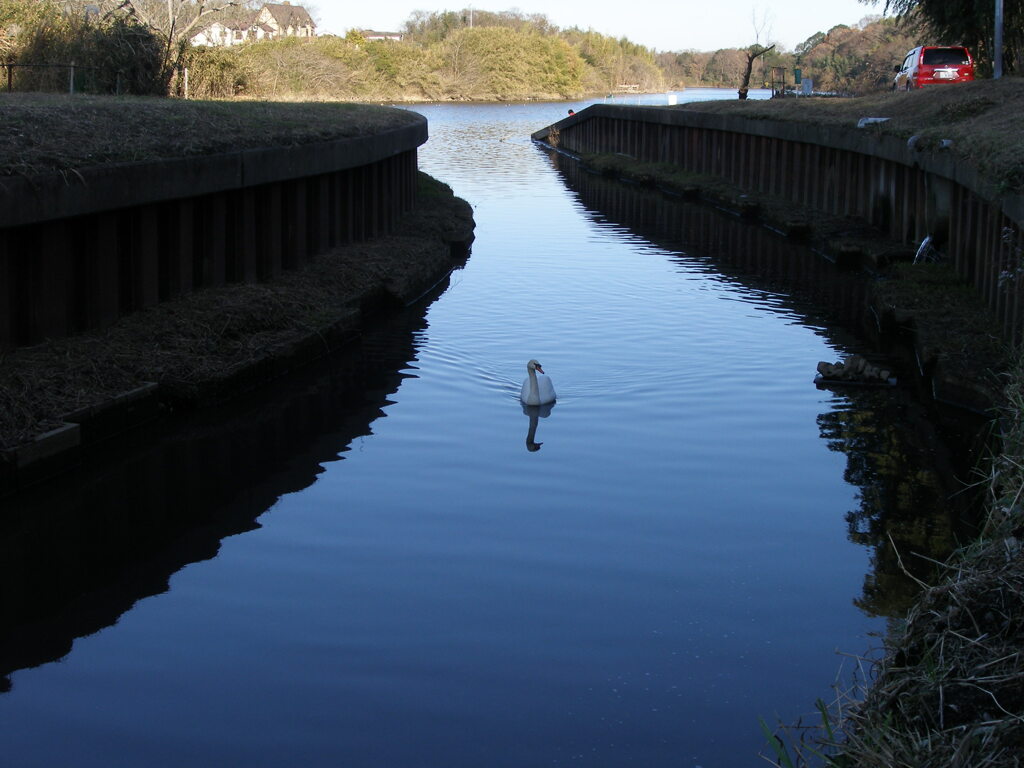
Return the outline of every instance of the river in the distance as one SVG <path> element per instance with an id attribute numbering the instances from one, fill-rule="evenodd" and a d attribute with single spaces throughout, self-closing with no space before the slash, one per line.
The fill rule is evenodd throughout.
<path id="1" fill-rule="evenodd" d="M 85 494 L 97 519 L 74 517 L 75 536 L 52 546 L 57 570 L 80 537 L 117 538 L 116 514 L 198 518 L 180 537 L 196 542 L 195 553 L 165 552 L 132 569 L 100 597 L 86 595 L 41 622 L 67 646 L 5 669 L 8 690 L 0 694 L 0 754 L 10 767 L 329 766 L 333 768 L 731 767 L 759 765 L 764 739 L 758 720 L 793 722 L 829 696 L 845 657 L 870 649 L 893 597 L 883 593 L 886 515 L 910 517 L 942 492 L 927 493 L 929 472 L 893 425 L 905 418 L 907 405 L 886 392 L 852 395 L 814 388 L 815 364 L 863 350 L 815 300 L 815 285 L 832 278 L 815 255 L 711 210 L 597 187 L 530 142 L 531 134 L 580 104 L 423 105 L 431 136 L 419 164 L 473 205 L 477 228 L 471 257 L 438 299 L 367 343 L 361 358 L 369 366 L 358 426 L 330 378 L 301 382 L 303 408 L 271 400 L 235 415 L 241 433 L 202 423 L 152 466 L 181 466 L 174 478 L 146 479 L 148 492 Z M 518 399 L 530 358 L 541 360 L 559 395 L 551 412 L 527 414 Z M 199 514 L 186 486 L 208 473 L 215 503 Z M 949 527 L 941 513 L 925 524 L 933 540 Z M 731 98 L 731 90 L 676 95 Z M 777 263 L 812 280 L 772 273 Z"/>

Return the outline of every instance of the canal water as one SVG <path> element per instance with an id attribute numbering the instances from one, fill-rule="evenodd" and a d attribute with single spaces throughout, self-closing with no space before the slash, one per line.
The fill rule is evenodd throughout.
<path id="1" fill-rule="evenodd" d="M 325 766 L 329 767 L 756 766 L 765 741 L 758 720 L 794 722 L 851 670 L 842 653 L 866 653 L 906 597 L 886 534 L 931 552 L 953 535 L 939 475 L 944 457 L 928 439 L 927 417 L 904 391 L 843 393 L 813 386 L 816 362 L 878 351 L 856 328 L 863 316 L 863 286 L 813 253 L 723 213 L 596 178 L 529 142 L 529 134 L 586 104 L 423 105 L 431 135 L 420 165 L 473 205 L 477 228 L 472 255 L 433 296 L 368 335 L 359 348 L 222 414 L 202 415 L 81 479 L 70 491 L 41 496 L 0 533 L 9 573 L 38 575 L 4 587 L 25 618 L 0 648 L 0 753 L 8 766 Z M 529 411 L 518 400 L 529 359 L 539 359 L 559 394 L 554 407 Z"/>

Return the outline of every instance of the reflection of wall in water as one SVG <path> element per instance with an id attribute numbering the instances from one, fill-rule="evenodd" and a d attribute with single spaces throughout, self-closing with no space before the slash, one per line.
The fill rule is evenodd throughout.
<path id="1" fill-rule="evenodd" d="M 970 418 L 963 426 L 969 434 L 941 436 L 932 426 L 935 417 L 914 401 L 879 390 L 854 389 L 844 392 L 845 405 L 840 402 L 817 418 L 820 431 L 830 450 L 844 453 L 848 465 L 843 477 L 858 489 L 858 506 L 846 515 L 850 541 L 873 549 L 871 571 L 866 575 L 863 594 L 855 603 L 870 615 L 903 616 L 919 592 L 919 585 L 907 572 L 927 583 L 934 583 L 936 575 L 935 563 L 947 559 L 959 542 L 970 537 L 970 526 L 978 511 L 979 494 L 966 492 L 970 458 L 953 455 L 944 445 L 968 446 L 981 424 Z"/>
<path id="2" fill-rule="evenodd" d="M 353 439 L 371 433 L 371 425 L 405 376 L 401 372 L 415 356 L 414 333 L 425 326 L 423 305 L 377 329 L 335 357 L 279 383 L 274 391 L 262 392 L 217 411 L 199 414 L 155 439 L 136 434 L 138 445 L 92 462 L 59 484 L 6 500 L 0 517 L 0 675 L 54 660 L 70 652 L 73 640 L 113 623 L 140 598 L 166 591 L 170 576 L 189 563 L 214 557 L 224 537 L 260 527 L 256 519 L 282 496 L 313 484 L 324 463 L 338 460 Z"/>
<path id="3" fill-rule="evenodd" d="M 610 220 L 623 225 L 655 244 L 686 253 L 688 264 L 695 259 L 709 259 L 715 274 L 753 288 L 771 289 L 777 280 L 784 295 L 778 297 L 799 313 L 814 311 L 815 315 L 826 314 L 843 323 L 846 328 L 865 332 L 870 330 L 872 318 L 868 311 L 868 284 L 862 276 L 839 268 L 809 248 L 705 204 L 689 203 L 649 189 L 608 179 L 583 170 L 577 161 L 555 154 L 555 162 L 567 185 L 578 194 L 584 206 Z M 787 302 L 788 298 L 803 299 L 816 305 L 813 309 L 803 301 Z"/>
<path id="4" fill-rule="evenodd" d="M 963 423 L 947 423 L 937 432 L 938 415 L 906 390 L 885 391 L 848 389 L 838 393 L 832 408 L 818 417 L 820 433 L 830 449 L 846 454 L 845 480 L 858 489 L 858 507 L 847 514 L 850 540 L 875 550 L 858 605 L 871 615 L 902 615 L 919 588 L 900 566 L 893 541 L 909 571 L 925 580 L 932 577 L 932 565 L 912 552 L 940 561 L 950 553 L 970 521 L 975 499 L 964 491 L 963 481 L 976 459 L 976 437 L 983 421 L 961 413 Z M 784 305 L 839 347 L 847 346 L 840 323 L 852 331 L 873 336 L 876 329 L 870 310 L 870 282 L 861 274 L 841 269 L 809 248 L 707 205 L 686 202 L 651 190 L 588 173 L 574 160 L 555 154 L 553 162 L 584 205 L 605 220 L 621 225 L 666 249 L 684 252 L 688 266 L 704 259 L 709 271 L 750 288 L 771 290 Z M 816 361 L 808 361 L 809 386 Z M 939 434 L 954 427 L 965 431 L 955 434 Z"/>

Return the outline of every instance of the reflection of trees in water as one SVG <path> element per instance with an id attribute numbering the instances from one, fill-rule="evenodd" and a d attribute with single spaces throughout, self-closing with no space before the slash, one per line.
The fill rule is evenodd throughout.
<path id="1" fill-rule="evenodd" d="M 846 481 L 858 488 L 859 507 L 847 515 L 850 540 L 873 548 L 872 571 L 866 575 L 863 594 L 855 603 L 870 615 L 901 616 L 919 588 L 903 568 L 926 583 L 934 577 L 934 564 L 925 558 L 941 560 L 951 552 L 968 511 L 968 494 L 960 495 L 953 466 L 965 460 L 952 460 L 932 425 L 939 422 L 937 415 L 908 400 L 901 390 L 850 390 L 842 392 L 846 405 L 838 398 L 832 410 L 818 417 L 820 431 L 829 448 L 847 456 Z M 683 255 L 690 266 L 699 260 L 711 273 L 753 289 L 770 291 L 780 307 L 786 307 L 838 348 L 866 342 L 849 334 L 870 332 L 874 323 L 869 312 L 870 283 L 859 273 L 839 269 L 811 249 L 704 205 L 684 202 L 638 186 L 624 184 L 585 172 L 575 160 L 553 154 L 551 162 L 585 207 L 601 221 L 612 222 Z"/>
<path id="2" fill-rule="evenodd" d="M 859 507 L 846 514 L 850 541 L 873 548 L 872 571 L 866 575 L 863 596 L 854 602 L 868 614 L 894 617 L 904 614 L 919 589 L 915 579 L 930 583 L 935 578 L 935 562 L 945 559 L 957 545 L 958 522 L 968 511 L 970 494 L 961 494 L 949 458 L 941 448 L 941 439 L 932 431 L 930 418 L 920 407 L 900 400 L 897 392 L 866 392 L 851 396 L 847 407 L 839 407 L 818 416 L 819 429 L 830 450 L 844 453 L 848 462 L 843 479 L 858 488 Z"/>

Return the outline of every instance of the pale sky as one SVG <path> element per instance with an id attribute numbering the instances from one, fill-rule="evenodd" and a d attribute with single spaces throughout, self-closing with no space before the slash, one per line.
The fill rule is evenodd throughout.
<path id="1" fill-rule="evenodd" d="M 560 28 L 576 26 L 616 37 L 623 37 L 661 52 L 692 49 L 707 51 L 733 47 L 743 47 L 755 42 L 754 16 L 760 21 L 767 17 L 761 42 L 767 38 L 790 50 L 816 32 L 824 32 L 838 24 L 854 25 L 867 15 L 880 15 L 885 4 L 866 5 L 856 0 L 780 0 L 770 3 L 760 0 L 629 0 L 560 0 L 556 2 L 533 0 L 476 0 L 472 2 L 437 0 L 370 0 L 363 2 L 335 0 L 311 0 L 306 6 L 318 22 L 318 32 L 343 34 L 352 28 L 398 31 L 414 10 L 439 11 L 472 8 L 494 11 L 517 10 L 525 14 L 541 13 Z"/>

